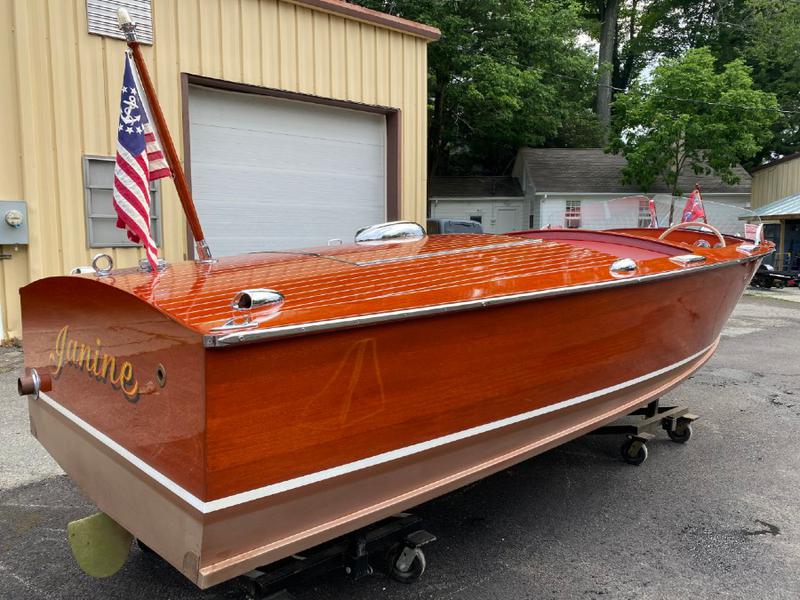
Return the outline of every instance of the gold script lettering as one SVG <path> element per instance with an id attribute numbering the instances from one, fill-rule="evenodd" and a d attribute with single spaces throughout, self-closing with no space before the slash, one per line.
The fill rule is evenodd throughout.
<path id="1" fill-rule="evenodd" d="M 139 385 L 134 377 L 132 363 L 125 361 L 120 370 L 121 389 L 126 396 L 130 399 L 137 398 Z"/>
<path id="2" fill-rule="evenodd" d="M 94 348 L 69 337 L 69 325 L 62 327 L 57 336 L 54 347 L 49 356 L 52 367 L 51 372 L 54 378 L 60 377 L 65 367 L 70 366 L 91 376 L 102 382 L 110 383 L 112 387 L 120 390 L 130 402 L 137 402 L 139 398 L 139 382 L 135 376 L 133 364 L 129 361 L 121 361 L 118 368 L 117 358 L 112 355 L 102 351 L 102 341 L 96 337 L 96 344 Z"/>
<path id="3" fill-rule="evenodd" d="M 64 355 L 65 349 L 69 328 L 69 326 L 64 326 L 59 332 L 56 341 L 54 351 L 50 353 L 50 362 L 54 365 L 52 373 L 53 377 L 58 377 L 64 365 L 65 356 Z"/>

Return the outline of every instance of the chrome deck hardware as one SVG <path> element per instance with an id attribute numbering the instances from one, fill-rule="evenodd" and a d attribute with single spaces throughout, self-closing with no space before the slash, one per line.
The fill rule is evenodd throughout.
<path id="1" fill-rule="evenodd" d="M 628 258 L 620 258 L 612 263 L 609 269 L 612 276 L 617 277 L 626 277 L 635 273 L 638 269 L 638 264 L 634 259 Z"/>
<path id="2" fill-rule="evenodd" d="M 145 272 L 152 272 L 152 268 L 147 258 L 143 258 L 139 260 L 138 267 L 140 271 Z M 168 263 L 164 259 L 158 258 L 157 261 L 157 269 L 159 272 L 164 270 L 168 267 Z"/>
<path id="3" fill-rule="evenodd" d="M 212 328 L 211 331 L 224 331 L 258 326 L 258 321 L 253 319 L 252 310 L 267 309 L 266 317 L 273 315 L 269 314 L 277 310 L 284 302 L 284 297 L 280 292 L 270 289 L 256 288 L 243 290 L 237 292 L 231 304 L 232 309 L 239 312 L 222 325 Z"/>
<path id="4" fill-rule="evenodd" d="M 737 251 L 744 253 L 749 254 L 756 250 L 764 241 L 764 224 L 759 224 L 756 229 L 755 235 L 752 243 L 747 243 L 749 242 L 742 243 L 737 246 Z"/>
<path id="5" fill-rule="evenodd" d="M 373 225 L 360 229 L 355 236 L 355 243 L 384 242 L 394 242 L 411 241 L 424 238 L 426 234 L 424 229 L 420 224 L 409 221 L 397 221 Z"/>
<path id="6" fill-rule="evenodd" d="M 689 254 L 687 255 L 682 255 L 672 256 L 669 260 L 683 267 L 685 267 L 703 262 L 705 262 L 706 258 L 705 256 L 693 254 Z"/>
<path id="7" fill-rule="evenodd" d="M 90 266 L 76 266 L 70 271 L 70 275 L 94 274 L 96 273 L 95 269 Z"/>
<path id="8" fill-rule="evenodd" d="M 248 289 L 240 291 L 236 294 L 232 303 L 232 307 L 241 311 L 246 311 L 267 306 L 277 307 L 284 302 L 284 297 L 281 293 L 274 290 L 261 288 L 257 289 Z"/>
<path id="9" fill-rule="evenodd" d="M 98 277 L 104 277 L 110 275 L 114 265 L 113 258 L 109 255 L 105 253 L 99 253 L 93 257 L 91 265 Z"/>

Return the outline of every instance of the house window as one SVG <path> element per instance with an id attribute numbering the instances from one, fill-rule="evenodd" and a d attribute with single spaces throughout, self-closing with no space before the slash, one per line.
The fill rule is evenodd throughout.
<path id="1" fill-rule="evenodd" d="M 482 215 L 469 215 L 469 220 L 477 223 L 482 224 Z"/>
<path id="2" fill-rule="evenodd" d="M 581 200 L 566 200 L 565 216 L 564 221 L 564 227 L 570 229 L 576 229 L 581 227 Z"/>
<path id="3" fill-rule="evenodd" d="M 649 207 L 649 198 L 639 198 L 638 223 L 638 228 L 651 228 L 653 225 Z"/>
<path id="4" fill-rule="evenodd" d="M 118 7 L 127 9 L 133 21 L 137 24 L 136 31 L 138 41 L 145 44 L 153 44 L 153 36 L 151 0 L 118 0 L 112 3 L 105 0 L 86 0 L 88 33 L 120 39 L 125 39 L 123 32 L 119 29 L 117 14 Z"/>
<path id="5" fill-rule="evenodd" d="M 116 227 L 117 216 L 112 201 L 112 191 L 114 176 L 115 159 L 111 157 L 84 156 L 84 176 L 88 245 L 91 248 L 124 247 L 136 247 L 137 245 L 128 240 L 126 231 Z M 151 182 L 151 234 L 157 245 L 160 245 L 160 209 L 158 184 Z"/>

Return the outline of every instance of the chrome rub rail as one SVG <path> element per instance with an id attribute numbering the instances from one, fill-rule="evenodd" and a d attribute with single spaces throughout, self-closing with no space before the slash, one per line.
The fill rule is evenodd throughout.
<path id="1" fill-rule="evenodd" d="M 365 326 L 414 318 L 419 318 L 439 314 L 456 312 L 579 293 L 689 275 L 696 273 L 761 260 L 770 253 L 765 253 L 708 265 L 699 265 L 659 273 L 609 280 L 587 284 L 471 300 L 392 311 L 352 316 L 326 320 L 218 335 L 204 334 L 203 339 L 204 348 L 219 348 L 314 333 Z"/>

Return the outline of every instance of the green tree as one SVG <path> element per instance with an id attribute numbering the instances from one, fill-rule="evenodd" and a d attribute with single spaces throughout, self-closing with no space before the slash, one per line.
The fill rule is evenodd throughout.
<path id="1" fill-rule="evenodd" d="M 623 173 L 623 182 L 639 184 L 646 192 L 659 178 L 670 187 L 674 195 L 679 195 L 678 179 L 685 168 L 691 166 L 695 173 L 714 173 L 727 183 L 734 183 L 738 180 L 732 169 L 737 164 L 755 155 L 771 137 L 770 127 L 777 118 L 777 102 L 773 94 L 754 89 L 749 68 L 740 60 L 734 60 L 716 72 L 714 57 L 708 48 L 689 50 L 683 58 L 662 60 L 649 83 L 634 84 L 627 93 L 618 95 L 614 103 L 614 137 L 606 151 L 623 154 L 628 161 Z"/>
<path id="2" fill-rule="evenodd" d="M 500 173 L 508 171 L 520 146 L 571 145 L 575 142 L 596 144 L 599 139 L 598 128 L 591 114 L 593 91 L 585 82 L 593 80 L 594 57 L 576 42 L 581 22 L 578 3 L 571 0 L 382 0 L 357 0 L 361 5 L 433 25 L 442 30 L 442 38 L 429 46 L 429 174 Z"/>
<path id="3" fill-rule="evenodd" d="M 716 4 L 715 0 L 583 0 L 583 11 L 586 31 L 598 42 L 598 76 L 596 109 L 598 121 L 605 127 L 610 121 L 612 95 L 618 90 L 624 90 L 655 58 L 680 56 L 686 49 L 696 46 L 695 42 L 708 36 Z"/>
<path id="4" fill-rule="evenodd" d="M 782 109 L 787 110 L 772 124 L 773 140 L 757 155 L 757 159 L 768 158 L 772 155 L 783 155 L 800 151 L 800 3 L 795 0 L 731 0 L 720 3 L 713 29 L 707 36 L 707 41 L 719 64 L 740 57 L 751 69 L 754 84 L 762 90 L 774 93 Z"/>
<path id="5" fill-rule="evenodd" d="M 800 151 L 800 3 L 796 0 L 625 0 L 620 10 L 620 22 L 614 66 L 614 86 L 625 89 L 647 64 L 660 57 L 677 58 L 690 48 L 708 47 L 714 56 L 718 68 L 738 58 L 751 68 L 751 76 L 757 89 L 775 94 L 781 108 L 786 110 L 772 125 L 773 138 L 752 158 L 743 164 L 753 166 L 764 158 Z"/>

